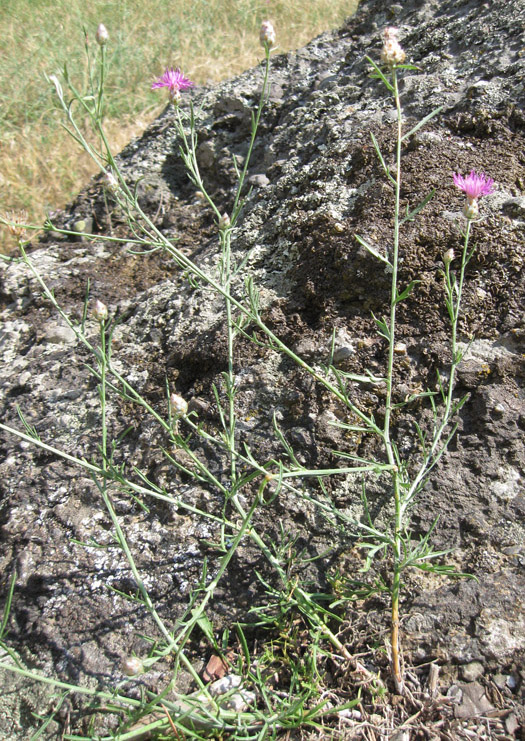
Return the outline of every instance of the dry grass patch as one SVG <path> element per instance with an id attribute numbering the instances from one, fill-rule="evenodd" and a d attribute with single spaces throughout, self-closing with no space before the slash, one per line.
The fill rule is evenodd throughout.
<path id="1" fill-rule="evenodd" d="M 99 22 L 104 22 L 110 34 L 109 56 L 110 70 L 107 82 L 106 126 L 112 147 L 118 151 L 132 137 L 140 133 L 165 105 L 151 93 L 149 82 L 168 65 L 181 66 L 187 75 L 200 84 L 214 83 L 237 74 L 260 61 L 263 53 L 258 44 L 258 29 L 262 19 L 271 18 L 276 26 L 280 50 L 285 51 L 302 46 L 321 31 L 336 27 L 356 10 L 357 0 L 311 0 L 306 4 L 297 1 L 259 0 L 194 0 L 189 11 L 187 3 L 180 0 L 146 0 L 119 4 L 96 0 L 88 4 L 77 0 L 4 0 L 0 14 L 0 51 L 4 60 L 0 73 L 0 204 L 1 211 L 26 209 L 30 221 L 41 222 L 47 211 L 63 206 L 94 173 L 94 166 L 59 127 L 60 118 L 54 107 L 52 87 L 45 81 L 45 74 L 59 73 L 66 63 L 70 74 L 81 90 L 89 77 L 83 45 L 95 55 L 94 32 Z M 13 237 L 0 234 L 0 250 L 8 250 Z"/>

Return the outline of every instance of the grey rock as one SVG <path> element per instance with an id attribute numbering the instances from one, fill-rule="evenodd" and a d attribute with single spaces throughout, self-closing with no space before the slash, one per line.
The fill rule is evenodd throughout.
<path id="1" fill-rule="evenodd" d="M 48 343 L 60 345 L 61 344 L 71 344 L 77 341 L 75 332 L 71 328 L 66 325 L 59 325 L 51 322 L 45 329 L 45 336 Z"/>
<path id="2" fill-rule="evenodd" d="M 267 176 L 263 174 L 254 174 L 256 175 L 251 175 L 248 179 L 249 184 L 259 188 L 263 188 L 267 186 L 270 182 Z"/>
<path id="3" fill-rule="evenodd" d="M 491 712 L 495 709 L 493 705 L 487 699 L 484 688 L 478 682 L 472 682 L 467 684 L 461 685 L 461 702 L 455 706 L 455 717 L 461 719 L 466 719 L 484 715 Z"/>
<path id="4" fill-rule="evenodd" d="M 462 679 L 468 682 L 472 682 L 478 679 L 483 675 L 484 671 L 483 664 L 477 661 L 471 662 L 465 665 L 460 668 L 460 672 Z"/>

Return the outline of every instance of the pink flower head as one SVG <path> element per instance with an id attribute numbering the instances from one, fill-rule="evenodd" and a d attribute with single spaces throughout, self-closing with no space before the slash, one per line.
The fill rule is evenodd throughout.
<path id="1" fill-rule="evenodd" d="M 164 74 L 153 83 L 150 89 L 155 89 L 164 87 L 168 87 L 170 101 L 174 102 L 178 102 L 180 98 L 180 91 L 185 90 L 193 86 L 193 83 L 183 75 L 179 68 L 166 68 Z"/>
<path id="2" fill-rule="evenodd" d="M 470 203 L 477 200 L 479 197 L 493 193 L 493 186 L 494 180 L 488 177 L 483 173 L 478 174 L 473 170 L 466 178 L 459 174 L 453 174 L 454 184 L 466 193 L 467 199 Z"/>

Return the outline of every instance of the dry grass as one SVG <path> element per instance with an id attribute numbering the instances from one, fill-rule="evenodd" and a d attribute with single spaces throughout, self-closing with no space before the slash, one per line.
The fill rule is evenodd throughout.
<path id="1" fill-rule="evenodd" d="M 165 105 L 165 101 L 151 92 L 149 82 L 168 65 L 181 66 L 186 74 L 198 83 L 213 83 L 232 76 L 261 61 L 261 50 L 258 44 L 258 31 L 261 20 L 271 18 L 277 30 L 280 50 L 285 51 L 302 46 L 323 30 L 336 27 L 355 10 L 358 0 L 309 0 L 307 4 L 293 0 L 192 0 L 190 14 L 186 0 L 133 0 L 121 3 L 96 0 L 87 3 L 76 0 L 3 0 L 0 12 L 0 51 L 3 61 L 0 71 L 0 211 L 26 209 L 30 221 L 40 223 L 47 211 L 63 206 L 93 174 L 93 164 L 59 126 L 60 116 L 54 108 L 52 89 L 43 75 L 61 72 L 66 62 L 71 75 L 82 88 L 87 74 L 84 44 L 94 53 L 94 32 L 99 22 L 104 22 L 110 33 L 109 53 L 111 66 L 107 84 L 106 126 L 113 149 L 117 151 L 132 137 L 140 133 Z M 0 233 L 0 250 L 6 251 L 12 238 Z"/>

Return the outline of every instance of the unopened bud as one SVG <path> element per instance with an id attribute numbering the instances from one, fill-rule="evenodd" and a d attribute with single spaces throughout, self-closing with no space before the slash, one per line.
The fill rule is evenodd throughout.
<path id="1" fill-rule="evenodd" d="M 229 216 L 227 213 L 223 213 L 219 221 L 219 228 L 221 231 L 225 230 L 229 228 L 231 224 L 231 221 Z"/>
<path id="2" fill-rule="evenodd" d="M 260 42 L 263 47 L 267 46 L 271 48 L 275 46 L 276 38 L 275 30 L 271 21 L 267 20 L 262 22 L 260 30 Z"/>
<path id="3" fill-rule="evenodd" d="M 455 258 L 455 254 L 453 249 L 449 249 L 444 253 L 443 258 L 445 265 L 449 265 L 454 259 Z"/>
<path id="4" fill-rule="evenodd" d="M 97 42 L 100 46 L 104 46 L 108 42 L 109 38 L 109 34 L 104 24 L 100 23 L 98 26 L 95 36 Z"/>
<path id="5" fill-rule="evenodd" d="M 144 671 L 144 666 L 142 661 L 138 658 L 133 656 L 129 656 L 124 658 L 121 663 L 121 670 L 124 675 L 131 677 L 140 674 Z"/>
<path id="6" fill-rule="evenodd" d="M 181 396 L 173 392 L 170 397 L 171 412 L 176 418 L 181 417 L 186 415 L 188 410 L 188 405 L 185 399 Z"/>
<path id="7" fill-rule="evenodd" d="M 468 199 L 468 200 L 463 210 L 464 217 L 468 220 L 473 220 L 478 218 L 479 214 L 479 207 L 478 203 L 476 199 Z"/>
<path id="8" fill-rule="evenodd" d="M 117 179 L 113 173 L 110 169 L 105 172 L 104 179 L 104 184 L 108 191 L 113 194 L 117 193 L 119 189 L 119 185 Z"/>
<path id="9" fill-rule="evenodd" d="M 95 302 L 92 312 L 92 314 L 95 320 L 101 323 L 106 321 L 108 317 L 108 308 L 104 303 L 97 299 Z"/>

